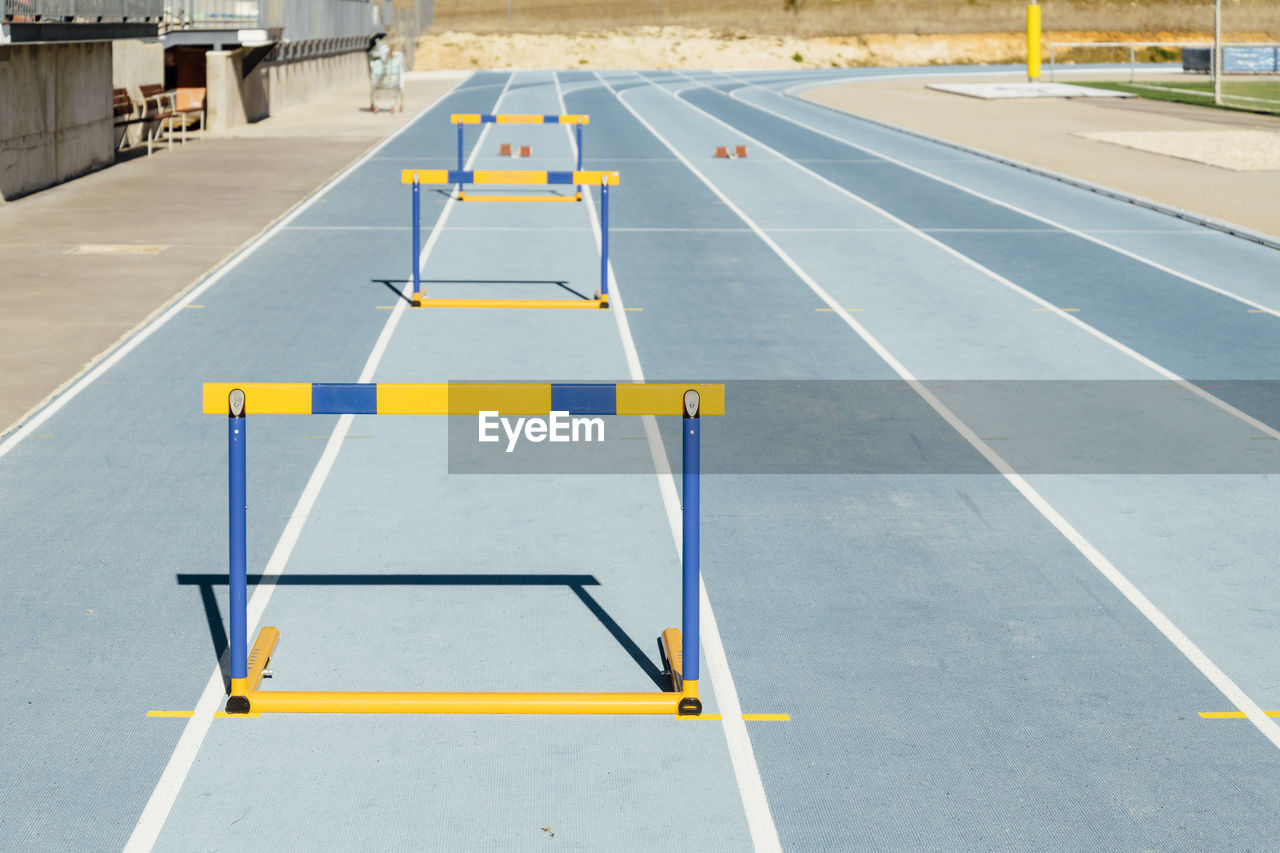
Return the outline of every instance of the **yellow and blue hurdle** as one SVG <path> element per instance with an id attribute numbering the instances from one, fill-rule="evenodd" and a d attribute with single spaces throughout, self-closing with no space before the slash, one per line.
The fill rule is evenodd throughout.
<path id="1" fill-rule="evenodd" d="M 580 114 L 451 114 L 450 121 L 457 127 L 457 171 L 464 172 L 464 127 L 469 124 L 571 124 L 575 126 L 576 140 L 576 170 L 582 171 L 583 126 L 589 124 L 589 116 Z M 582 197 L 581 190 L 574 197 L 552 196 L 533 198 L 526 197 L 519 200 L 559 201 L 564 200 L 580 201 Z M 479 200 L 488 201 L 499 200 L 493 197 L 477 196 L 466 197 L 462 190 L 463 182 L 459 181 L 458 186 L 458 200 Z"/>
<path id="2" fill-rule="evenodd" d="M 590 171 L 490 170 L 405 169 L 401 174 L 402 184 L 412 184 L 412 302 L 417 307 L 526 308 L 608 308 L 609 201 L 609 188 L 621 182 L 617 170 Z M 422 289 L 419 266 L 420 248 L 420 185 L 425 184 L 454 184 L 462 181 L 479 184 L 536 185 L 597 184 L 601 185 L 601 248 L 600 287 L 591 300 L 495 299 L 428 299 Z M 528 197 L 488 197 L 492 200 L 526 201 Z"/>
<path id="3" fill-rule="evenodd" d="M 229 642 L 231 684 L 226 713 L 495 713 L 518 714 L 650 714 L 701 715 L 699 693 L 700 417 L 724 414 L 724 385 L 599 384 L 204 383 L 202 412 L 228 415 L 229 507 Z M 262 627 L 251 650 L 248 646 L 247 593 L 247 415 L 252 414 L 364 414 L 465 415 L 482 411 L 524 415 L 678 415 L 682 417 L 683 489 L 681 629 L 665 629 L 658 641 L 671 681 L 671 689 L 660 693 L 263 691 L 260 684 L 281 635 L 277 627 Z"/>

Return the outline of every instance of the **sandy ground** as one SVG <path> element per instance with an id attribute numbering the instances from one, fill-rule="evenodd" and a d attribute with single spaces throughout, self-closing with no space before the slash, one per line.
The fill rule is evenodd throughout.
<path id="1" fill-rule="evenodd" d="M 1267 171 L 1280 170 L 1280 133 L 1255 130 L 1229 130 L 1225 131 L 1115 131 L 1086 133 L 1080 135 L 1090 139 L 1206 164 L 1235 171 Z"/>
<path id="2" fill-rule="evenodd" d="M 1280 118 L 1181 104 L 1133 99 L 1032 99 L 984 100 L 927 89 L 925 77 L 887 80 L 869 80 L 807 91 L 806 98 L 832 107 L 932 135 L 1063 174 L 1280 237 L 1280 171 L 1236 171 L 1185 158 L 1208 133 L 1228 133 L 1234 147 L 1248 146 L 1252 136 L 1238 137 L 1241 132 L 1265 133 L 1268 139 L 1280 133 Z M 1178 146 L 1178 153 L 1161 153 L 1094 138 L 1099 134 L 1119 134 L 1126 140 L 1160 139 L 1163 146 Z M 985 76 L 950 81 L 989 82 L 999 77 Z M 1088 79 L 1104 79 L 1106 75 L 1096 73 Z"/>
<path id="3" fill-rule="evenodd" d="M 520 68 L 525 69 L 643 69 L 664 68 L 761 70 L 807 68 L 1023 62 L 1027 53 L 1024 33 L 929 34 L 925 35 L 900 34 L 810 38 L 750 35 L 731 31 L 657 26 L 583 34 L 480 34 L 460 32 L 429 33 L 418 39 L 416 69 Z M 1150 41 L 1197 41 L 1196 37 L 1164 32 L 1136 34 L 1056 31 L 1045 34 L 1045 41 L 1091 41 L 1139 38 Z"/>

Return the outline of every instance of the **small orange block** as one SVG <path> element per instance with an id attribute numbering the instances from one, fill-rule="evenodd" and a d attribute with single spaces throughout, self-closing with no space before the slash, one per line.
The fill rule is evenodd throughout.
<path id="1" fill-rule="evenodd" d="M 525 158 L 531 157 L 531 146 L 520 146 L 519 156 Z"/>
<path id="2" fill-rule="evenodd" d="M 717 146 L 715 150 L 715 158 L 729 158 L 730 156 L 728 150 L 726 146 Z"/>
<path id="3" fill-rule="evenodd" d="M 512 156 L 512 147 L 510 143 L 503 143 L 500 145 L 499 156 Z"/>
<path id="4" fill-rule="evenodd" d="M 745 145 L 737 145 L 735 151 L 737 158 L 747 158 L 747 149 Z"/>

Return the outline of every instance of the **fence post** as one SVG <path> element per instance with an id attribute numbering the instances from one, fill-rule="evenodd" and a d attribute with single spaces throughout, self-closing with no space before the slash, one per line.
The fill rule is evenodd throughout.
<path id="1" fill-rule="evenodd" d="M 1041 74 L 1041 10 L 1038 4 L 1038 0 L 1031 0 L 1026 12 L 1027 52 L 1027 75 L 1029 83 L 1039 81 Z"/>

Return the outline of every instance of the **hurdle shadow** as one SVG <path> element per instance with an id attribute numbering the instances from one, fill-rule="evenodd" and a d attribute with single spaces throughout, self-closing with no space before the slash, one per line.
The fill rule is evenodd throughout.
<path id="1" fill-rule="evenodd" d="M 584 301 L 590 301 L 593 297 L 578 291 L 563 280 L 511 280 L 489 279 L 420 279 L 421 283 L 424 287 L 428 285 L 517 285 L 540 286 L 553 285 L 573 296 Z M 370 279 L 371 283 L 380 284 L 388 288 L 399 299 L 412 305 L 412 300 L 403 293 L 402 286 L 408 282 L 404 279 Z"/>
<path id="2" fill-rule="evenodd" d="M 248 576 L 249 595 L 263 582 L 278 586 L 563 586 L 569 588 L 579 600 L 659 689 L 668 690 L 669 681 L 658 667 L 588 591 L 585 587 L 601 585 L 593 575 L 498 574 L 484 575 L 445 574 L 441 575 L 399 574 L 288 574 L 269 577 L 260 574 Z M 177 573 L 176 579 L 179 586 L 196 586 L 199 590 L 214 650 L 226 689 L 230 690 L 230 674 L 227 636 L 214 588 L 228 584 L 227 574 Z"/>
<path id="3" fill-rule="evenodd" d="M 490 279 L 422 279 L 421 284 L 426 285 L 512 285 L 542 286 L 553 285 L 573 296 L 586 301 L 590 301 L 593 297 L 578 291 L 562 280 L 512 280 Z"/>
<path id="4" fill-rule="evenodd" d="M 485 185 L 490 188 L 487 194 L 509 196 L 518 195 L 530 195 L 545 196 L 552 195 L 567 198 L 573 198 L 576 194 L 576 190 L 572 192 L 563 191 L 539 184 L 535 187 L 515 187 L 501 188 Z M 454 194 L 454 184 L 433 188 L 429 190 L 447 201 Z M 468 184 L 469 189 L 465 191 L 475 197 L 480 197 L 487 193 L 477 190 L 475 184 Z"/>
<path id="5" fill-rule="evenodd" d="M 411 305 L 413 304 L 412 299 L 403 293 L 403 285 L 408 283 L 409 279 L 370 279 L 371 283 L 383 285 L 391 291 L 397 299 L 401 300 Z"/>

